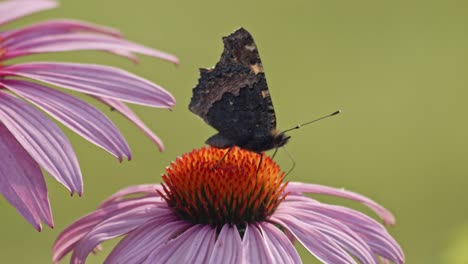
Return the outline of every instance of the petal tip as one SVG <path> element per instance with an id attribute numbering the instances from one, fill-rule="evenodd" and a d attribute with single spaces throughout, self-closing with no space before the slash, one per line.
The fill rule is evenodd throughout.
<path id="1" fill-rule="evenodd" d="M 54 229 L 55 226 L 54 221 L 51 215 L 50 218 L 48 217 L 45 222 L 46 222 L 47 225 L 52 229 Z"/>
<path id="2" fill-rule="evenodd" d="M 42 232 L 43 228 L 42 229 L 42 224 L 41 223 L 37 223 L 37 225 L 33 227 L 39 232 Z"/>

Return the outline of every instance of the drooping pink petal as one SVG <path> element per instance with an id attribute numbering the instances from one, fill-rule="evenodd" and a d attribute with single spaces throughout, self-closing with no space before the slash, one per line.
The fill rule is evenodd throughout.
<path id="1" fill-rule="evenodd" d="M 366 197 L 356 193 L 342 189 L 333 188 L 321 185 L 311 184 L 295 182 L 290 182 L 286 188 L 284 192 L 299 193 L 307 193 L 328 195 L 335 196 L 357 201 L 365 205 L 371 209 L 378 214 L 381 219 L 387 224 L 395 224 L 395 219 L 393 215 L 386 209 L 372 200 Z"/>
<path id="2" fill-rule="evenodd" d="M 33 158 L 38 163 L 56 179 L 72 192 L 77 192 L 81 195 L 83 189 L 82 184 L 82 177 L 78 161 L 70 143 L 61 130 L 48 118 L 29 104 L 5 92 L 0 91 L 0 120 L 15 137 L 18 141 Z"/>
<path id="3" fill-rule="evenodd" d="M 118 31 L 112 28 L 92 24 L 76 20 L 61 19 L 57 20 L 51 20 L 40 23 L 37 23 L 20 29 L 0 32 L 0 40 L 1 38 L 0 47 L 4 47 L 6 49 L 13 45 L 17 45 L 35 38 L 40 37 L 59 35 L 66 33 L 77 32 L 88 32 L 109 35 L 118 38 L 122 38 L 122 34 Z M 138 57 L 129 51 L 125 50 L 108 50 L 108 52 L 127 58 L 136 63 L 138 62 Z"/>
<path id="4" fill-rule="evenodd" d="M 0 151 L 2 159 L 0 163 L 0 194 L 4 196 L 17 210 L 23 217 L 39 231 L 42 229 L 41 221 L 45 221 L 49 226 L 53 227 L 53 223 L 46 185 L 40 169 L 36 162 L 29 155 L 5 126 L 0 122 Z"/>
<path id="5" fill-rule="evenodd" d="M 19 0 L 15 1 L 6 1 L 0 2 L 0 25 L 2 25 L 13 20 L 20 18 L 24 16 L 44 10 L 50 9 L 55 7 L 59 4 L 55 1 L 51 0 Z"/>
<path id="6" fill-rule="evenodd" d="M 75 247 L 70 262 L 75 264 L 84 263 L 90 252 L 97 246 L 104 241 L 126 234 L 152 219 L 166 217 L 173 214 L 169 208 L 165 207 L 160 207 L 153 205 L 149 205 L 145 206 L 141 206 L 124 212 L 118 215 L 108 218 L 97 225 L 78 242 Z"/>
<path id="7" fill-rule="evenodd" d="M 104 97 L 137 104 L 145 105 L 154 107 L 169 108 L 175 104 L 175 99 L 169 92 L 147 80 L 120 69 L 106 66 L 85 64 L 67 63 L 25 63 L 8 66 L 0 69 L 0 75 L 22 76 L 73 90 L 101 97 Z"/>
<path id="8" fill-rule="evenodd" d="M 130 150 L 127 143 L 115 125 L 104 115 L 94 107 L 83 101 L 62 92 L 33 83 L 20 80 L 4 80 L 2 83 L 9 89 L 37 106 L 86 139 L 108 151 L 120 160 L 124 156 L 130 159 Z"/>
<path id="9" fill-rule="evenodd" d="M 325 263 L 333 263 L 354 264 L 356 263 L 353 258 L 336 243 L 320 232 L 313 226 L 301 222 L 293 217 L 285 215 L 273 215 L 270 220 L 281 225 L 285 229 L 292 233 L 297 240 L 312 254 L 321 261 Z"/>
<path id="10" fill-rule="evenodd" d="M 302 262 L 294 246 L 286 235 L 274 225 L 267 222 L 258 225 L 258 227 L 262 233 L 274 259 L 279 263 L 287 263 L 298 264 L 302 263 Z"/>
<path id="11" fill-rule="evenodd" d="M 305 197 L 304 201 L 297 201 L 297 200 L 290 202 L 286 199 L 283 204 L 285 208 L 297 208 L 308 212 L 311 211 L 316 212 L 337 220 L 343 223 L 353 231 L 364 239 L 374 253 L 391 260 L 396 263 L 404 263 L 404 255 L 402 250 L 398 244 L 382 225 L 366 215 L 357 211 L 345 207 L 333 205 L 323 204 L 314 201 L 309 198 Z"/>
<path id="12" fill-rule="evenodd" d="M 98 97 L 94 97 L 96 98 L 102 102 L 108 105 L 113 109 L 114 109 L 120 113 L 128 119 L 133 123 L 149 137 L 158 147 L 160 152 L 164 151 L 164 146 L 162 140 L 152 132 L 152 130 L 146 126 L 146 124 L 141 121 L 137 115 L 126 105 L 123 103 L 119 101 L 107 98 Z"/>
<path id="13" fill-rule="evenodd" d="M 191 263 L 207 263 L 213 250 L 216 236 L 216 229 L 206 225 L 193 225 L 180 235 L 164 244 L 160 247 L 156 248 L 146 260 L 145 263 L 164 263 L 168 264 Z M 231 262 L 223 262 L 227 264 Z"/>
<path id="14" fill-rule="evenodd" d="M 118 30 L 108 27 L 92 24 L 87 22 L 69 19 L 54 19 L 37 23 L 18 29 L 14 29 L 0 32 L 0 36 L 2 40 L 1 44 L 7 47 L 12 44 L 19 43 L 33 37 L 38 37 L 48 35 L 53 35 L 74 32 L 87 32 L 103 34 L 118 37 L 122 37 L 122 34 Z"/>
<path id="15" fill-rule="evenodd" d="M 323 235 L 332 240 L 347 251 L 349 252 L 362 263 L 376 264 L 370 248 L 365 241 L 345 225 L 333 219 L 321 214 L 311 211 L 300 210 L 293 208 L 286 208 L 285 206 L 279 205 L 283 208 L 279 208 L 275 213 L 275 217 L 288 216 L 294 217 L 296 221 L 303 223 L 300 225 L 308 225 L 312 226 Z"/>
<path id="16" fill-rule="evenodd" d="M 106 259 L 105 263 L 144 263 L 145 261 L 148 263 L 147 259 L 152 252 L 163 245 L 172 238 L 177 236 L 192 225 L 186 221 L 182 221 L 175 219 L 158 219 L 155 221 L 150 221 L 139 227 L 138 229 L 134 230 L 121 240 Z M 174 215 L 172 218 L 176 218 Z"/>
<path id="17" fill-rule="evenodd" d="M 157 50 L 143 46 L 133 42 L 111 36 L 86 33 L 73 32 L 69 33 L 57 34 L 49 36 L 33 35 L 21 42 L 10 44 L 3 57 L 4 60 L 32 54 L 55 52 L 60 52 L 81 50 L 85 50 L 120 51 L 143 54 L 149 56 L 162 59 L 178 65 L 179 61 L 178 58 L 173 55 Z"/>
<path id="18" fill-rule="evenodd" d="M 141 207 L 156 206 L 160 206 L 160 202 L 159 198 L 141 198 L 143 199 L 128 200 L 117 202 L 109 206 L 98 209 L 92 213 L 83 217 L 69 226 L 59 235 L 54 244 L 53 249 L 53 262 L 57 263 L 74 248 L 76 244 L 92 230 L 96 225 L 109 218 L 125 213 L 126 211 Z"/>
<path id="19" fill-rule="evenodd" d="M 243 244 L 237 228 L 235 225 L 231 226 L 229 224 L 225 224 L 222 228 L 218 236 L 215 244 L 214 249 L 209 262 L 210 264 L 223 263 L 244 263 L 245 259 L 243 249 Z"/>
<path id="20" fill-rule="evenodd" d="M 150 195 L 156 197 L 160 197 L 160 195 L 157 191 L 162 191 L 162 186 L 159 184 L 144 184 L 146 185 L 141 185 L 131 186 L 123 189 L 114 194 L 101 203 L 100 208 L 107 206 L 113 203 L 121 201 L 127 198 L 128 195 Z"/>
<path id="21" fill-rule="evenodd" d="M 254 225 L 246 225 L 245 234 L 244 232 L 243 240 L 244 254 L 246 263 L 274 263 L 278 259 L 275 259 L 269 247 L 269 245 L 260 230 Z"/>

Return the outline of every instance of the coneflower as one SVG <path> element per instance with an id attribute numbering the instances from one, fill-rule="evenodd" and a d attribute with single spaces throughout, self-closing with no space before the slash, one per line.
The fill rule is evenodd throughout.
<path id="1" fill-rule="evenodd" d="M 109 152 L 120 160 L 132 158 L 129 146 L 115 125 L 102 113 L 90 104 L 68 94 L 46 86 L 51 85 L 83 93 L 94 97 L 120 112 L 148 135 L 162 150 L 163 146 L 160 140 L 124 103 L 131 103 L 162 108 L 171 108 L 175 103 L 173 96 L 158 85 L 120 69 L 100 65 L 48 62 L 35 62 L 15 64 L 8 64 L 8 60 L 33 54 L 79 50 L 100 50 L 136 60 L 135 52 L 178 63 L 177 57 L 123 39 L 120 33 L 116 30 L 79 21 L 59 19 L 42 22 L 21 28 L 0 31 L 0 150 L 2 154 L 2 161 L 0 165 L 0 192 L 36 229 L 41 230 L 41 222 L 54 226 L 45 183 L 40 166 L 73 193 L 83 194 L 82 176 L 77 158 L 68 139 L 57 125 L 38 109 L 42 110 L 87 140 Z M 0 2 L 0 26 L 26 15 L 55 7 L 58 3 L 48 0 L 15 0 Z"/>
<path id="2" fill-rule="evenodd" d="M 293 244 L 296 240 L 318 259 L 324 263 L 336 264 L 345 263 L 375 263 L 384 262 L 405 263 L 402 249 L 381 224 L 364 214 L 349 208 L 322 203 L 305 195 L 312 194 L 330 195 L 360 202 L 374 211 L 387 224 L 393 224 L 395 220 L 391 213 L 370 199 L 349 191 L 319 185 L 296 182 L 284 182 L 284 174 L 272 159 L 265 155 L 258 171 L 259 155 L 236 147 L 218 164 L 226 151 L 210 147 L 192 151 L 179 158 L 167 168 L 162 184 L 134 186 L 121 190 L 109 198 L 95 211 L 73 223 L 60 234 L 53 247 L 53 260 L 56 264 L 66 255 L 72 251 L 71 264 L 84 263 L 90 252 L 96 251 L 102 242 L 116 237 L 125 236 L 106 258 L 106 263 L 296 263 L 302 262 Z"/>

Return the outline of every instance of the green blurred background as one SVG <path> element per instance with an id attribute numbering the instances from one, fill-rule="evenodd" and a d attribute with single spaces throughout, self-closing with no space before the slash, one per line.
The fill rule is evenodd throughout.
<path id="1" fill-rule="evenodd" d="M 26 60 L 47 60 L 98 63 L 121 67 L 162 85 L 176 96 L 178 103 L 173 112 L 136 106 L 132 107 L 165 142 L 166 151 L 160 154 L 154 145 L 125 119 L 101 106 L 123 132 L 133 150 L 133 161 L 120 163 L 115 158 L 66 129 L 80 161 L 85 183 L 84 197 L 70 197 L 66 189 L 46 176 L 56 225 L 53 230 L 46 228 L 38 234 L 4 199 L 0 200 L 2 216 L 0 263 L 50 263 L 52 243 L 61 230 L 77 218 L 91 211 L 104 199 L 121 188 L 136 184 L 158 182 L 165 167 L 179 155 L 202 146 L 205 139 L 215 131 L 187 110 L 192 88 L 197 84 L 199 67 L 210 67 L 216 63 L 222 50 L 221 38 L 242 25 L 253 34 L 261 55 L 277 115 L 279 129 L 285 129 L 338 109 L 344 110 L 342 115 L 291 133 L 292 139 L 287 146 L 298 165 L 288 179 L 345 188 L 369 196 L 392 211 L 397 219 L 397 226 L 388 228 L 404 249 L 408 263 L 468 263 L 467 157 L 468 149 L 466 113 L 468 76 L 468 21 L 466 1 L 375 1 L 368 0 L 346 1 L 289 1 L 285 4 L 269 1 L 163 1 L 63 0 L 60 8 L 28 17 L 9 26 L 17 26 L 48 18 L 75 18 L 118 28 L 130 39 L 177 55 L 182 60 L 179 67 L 154 59 L 141 57 L 141 64 L 137 66 L 123 59 L 96 52 L 80 52 L 34 56 Z M 102 263 L 113 242 L 104 244 L 104 252 L 88 258 L 88 263 Z M 278 152 L 278 161 L 286 171 L 292 163 L 283 150 Z M 345 204 L 375 216 L 362 206 L 336 199 L 323 198 L 323 201 Z M 300 249 L 305 263 L 315 263 L 311 255 Z"/>

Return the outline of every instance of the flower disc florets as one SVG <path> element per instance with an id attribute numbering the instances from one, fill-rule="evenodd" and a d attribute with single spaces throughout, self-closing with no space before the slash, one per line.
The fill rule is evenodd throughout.
<path id="1" fill-rule="evenodd" d="M 222 161 L 227 150 L 218 149 L 210 147 L 193 151 L 180 157 L 166 169 L 166 174 L 162 175 L 164 191 L 162 195 L 169 205 L 180 218 L 196 224 L 207 224 L 220 227 L 227 223 L 241 227 L 247 223 L 262 221 L 272 214 L 285 195 L 283 191 L 286 186 L 283 182 L 284 174 L 273 160 L 264 154 L 260 164 L 261 156 L 256 153 L 234 147 Z"/>

